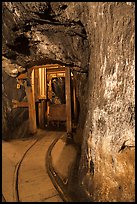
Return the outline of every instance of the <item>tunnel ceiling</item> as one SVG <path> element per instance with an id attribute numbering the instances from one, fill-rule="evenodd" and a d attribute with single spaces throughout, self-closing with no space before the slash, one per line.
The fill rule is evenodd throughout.
<path id="1" fill-rule="evenodd" d="M 86 31 L 83 25 L 79 19 L 74 20 L 67 17 L 67 13 L 71 4 L 66 2 L 55 3 L 45 2 L 3 2 L 2 11 L 3 15 L 2 32 L 3 33 L 2 40 L 2 50 L 4 65 L 10 63 L 15 65 L 13 66 L 20 65 L 21 67 L 28 68 L 37 65 L 45 64 L 50 63 L 54 63 L 66 64 L 72 66 L 77 66 L 84 70 L 88 70 L 89 50 L 89 46 Z M 6 71 L 9 73 L 9 70 Z"/>

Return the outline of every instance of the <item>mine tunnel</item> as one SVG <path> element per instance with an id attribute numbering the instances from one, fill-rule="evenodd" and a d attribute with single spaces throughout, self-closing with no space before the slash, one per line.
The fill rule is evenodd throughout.
<path id="1" fill-rule="evenodd" d="M 27 108 L 29 113 L 29 130 L 30 134 L 34 134 L 37 130 L 37 127 L 45 129 L 50 127 L 54 129 L 56 127 L 62 126 L 70 136 L 72 134 L 72 130 L 76 128 L 78 117 L 79 106 L 77 97 L 76 88 L 76 81 L 74 77 L 70 67 L 62 66 L 58 64 L 46 64 L 48 65 L 35 66 L 29 69 L 27 73 L 20 74 L 17 78 L 17 89 L 20 89 L 20 86 L 24 86 L 27 98 L 27 102 L 21 102 L 13 100 L 13 108 L 17 108 L 21 107 Z"/>
<path id="2" fill-rule="evenodd" d="M 73 191 L 70 190 L 70 185 L 73 185 L 74 189 L 76 188 L 76 181 L 75 177 L 77 173 L 77 165 L 79 161 L 79 157 L 78 154 L 80 154 L 79 149 L 74 141 L 74 136 L 76 132 L 78 121 L 79 113 L 80 109 L 77 96 L 77 85 L 75 75 L 72 73 L 79 71 L 79 67 L 71 67 L 58 64 L 48 64 L 44 65 L 34 66 L 29 68 L 27 72 L 23 72 L 16 77 L 16 85 L 17 93 L 22 87 L 25 93 L 23 101 L 20 101 L 12 99 L 12 107 L 14 111 L 16 111 L 21 108 L 22 110 L 26 109 L 28 113 L 28 134 L 32 141 L 34 140 L 34 144 L 41 140 L 41 133 L 44 137 L 45 134 L 45 142 L 47 137 L 50 136 L 50 140 L 54 136 L 54 140 L 51 144 L 47 152 L 46 165 L 45 171 L 47 170 L 52 182 L 53 182 L 58 193 L 51 195 L 51 200 L 62 201 L 66 202 L 79 199 L 77 194 L 76 196 Z M 27 196 L 24 197 L 20 186 L 23 185 L 19 178 L 20 165 L 24 166 L 24 155 L 26 155 L 27 151 L 33 147 L 33 145 L 26 149 L 25 153 L 17 165 L 15 172 L 16 172 L 15 180 L 16 184 L 14 196 L 16 200 L 20 202 L 27 199 Z M 49 193 L 48 192 L 44 201 L 48 202 Z M 88 200 L 82 192 L 83 197 L 79 198 Z M 3 202 L 7 200 L 2 193 Z M 72 177 L 69 171 L 71 171 L 75 174 Z M 35 196 L 34 195 L 28 200 L 33 200 Z M 59 190 L 57 189 L 62 187 L 63 192 Z M 39 196 L 35 199 L 41 199 L 44 194 L 40 198 Z M 32 168 L 34 169 L 30 171 L 36 171 L 36 168 Z M 58 170 L 61 177 L 61 179 L 57 172 Z M 38 148 L 42 145 L 42 140 L 41 143 Z M 39 151 L 42 154 L 41 150 L 40 148 Z M 79 193 L 80 189 L 76 191 Z M 33 185 L 37 185 L 35 182 Z M 23 189 L 26 189 L 25 185 Z M 58 150 L 61 149 L 61 152 Z"/>
<path id="3" fill-rule="evenodd" d="M 134 27 L 135 21 L 135 2 L 2 2 L 2 202 L 135 202 L 135 196 L 135 73 L 135 31 Z"/>

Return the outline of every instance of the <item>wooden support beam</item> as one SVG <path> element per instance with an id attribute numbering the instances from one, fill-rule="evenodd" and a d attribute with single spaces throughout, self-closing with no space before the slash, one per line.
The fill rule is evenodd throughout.
<path id="1" fill-rule="evenodd" d="M 40 119 L 42 118 L 41 115 L 41 103 L 39 101 L 38 106 L 38 127 L 41 127 L 42 120 Z"/>
<path id="2" fill-rule="evenodd" d="M 39 73 L 38 69 L 34 69 L 34 90 L 35 100 L 37 100 L 39 95 Z"/>
<path id="3" fill-rule="evenodd" d="M 46 115 L 47 109 L 47 102 L 48 96 L 47 83 L 47 69 L 45 69 L 45 85 L 44 83 L 45 87 L 45 99 L 46 97 L 45 103 L 45 107 L 43 115 L 44 113 L 44 128 L 47 121 Z"/>
<path id="4" fill-rule="evenodd" d="M 32 134 L 36 133 L 37 129 L 36 122 L 36 113 L 35 104 L 35 100 L 33 96 L 32 88 L 31 86 L 27 86 L 27 84 L 25 84 L 25 89 L 29 105 L 29 129 L 31 134 Z"/>
<path id="5" fill-rule="evenodd" d="M 39 96 L 40 99 L 46 99 L 46 95 L 45 84 L 45 74 L 46 76 L 45 72 L 45 68 L 43 69 L 40 68 L 39 71 L 39 85 L 40 89 Z"/>
<path id="6" fill-rule="evenodd" d="M 56 70 L 60 69 L 61 69 L 61 70 L 65 68 L 66 67 L 58 64 L 45 64 L 47 65 L 34 66 L 28 69 L 30 72 L 34 69 L 38 69 L 43 68 L 41 69 L 46 68 L 47 70 L 50 69 L 48 70 L 53 69 L 58 69 Z"/>
<path id="7" fill-rule="evenodd" d="M 67 127 L 67 133 L 71 133 L 72 132 L 72 128 L 71 113 L 71 95 L 70 82 L 71 78 L 70 69 L 71 68 L 67 67 L 65 69 L 65 82 L 66 98 L 66 117 L 67 121 L 66 119 Z"/>
<path id="8" fill-rule="evenodd" d="M 48 68 L 46 69 L 51 68 L 55 68 L 64 67 L 66 67 L 58 64 L 47 64 L 45 65 L 34 66 L 31 68 L 29 69 L 35 69 L 33 68 L 37 69 L 42 68 Z"/>
<path id="9" fill-rule="evenodd" d="M 24 79 L 28 78 L 27 73 L 22 73 L 24 74 L 20 74 L 17 78 L 18 79 Z"/>
<path id="10" fill-rule="evenodd" d="M 40 70 L 42 71 L 41 74 L 42 74 L 41 77 L 41 94 L 44 98 L 45 97 L 46 100 L 46 96 L 45 85 L 45 69 Z"/>
<path id="11" fill-rule="evenodd" d="M 44 80 L 45 92 L 45 98 L 47 99 L 48 98 L 47 95 L 47 69 L 45 69 L 45 80 L 44 78 L 45 82 Z"/>
<path id="12" fill-rule="evenodd" d="M 74 111 L 74 122 L 76 126 L 77 116 L 77 110 L 76 97 L 76 82 L 74 77 L 73 82 L 73 97 Z"/>
<path id="13" fill-rule="evenodd" d="M 38 105 L 38 114 L 39 126 L 40 128 L 44 128 L 45 126 L 45 100 L 41 100 L 41 101 Z"/>
<path id="14" fill-rule="evenodd" d="M 29 107 L 29 103 L 27 102 L 23 102 L 25 101 L 20 102 L 16 100 L 12 100 L 13 108 L 24 107 Z"/>
<path id="15" fill-rule="evenodd" d="M 65 73 L 65 68 L 61 67 L 63 68 L 48 68 L 47 71 L 48 74 L 51 74 L 54 73 L 52 74 L 57 73 Z"/>

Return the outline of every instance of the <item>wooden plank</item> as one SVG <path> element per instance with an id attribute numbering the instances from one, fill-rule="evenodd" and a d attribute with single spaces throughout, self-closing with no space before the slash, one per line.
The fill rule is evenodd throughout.
<path id="1" fill-rule="evenodd" d="M 66 104 L 51 104 L 49 107 L 48 117 L 48 121 L 66 121 Z"/>
<path id="2" fill-rule="evenodd" d="M 46 69 L 50 68 L 54 68 L 65 67 L 65 66 L 57 64 L 48 64 L 44 65 L 34 66 L 30 69 L 35 69 L 33 68 L 37 69 L 42 68 L 48 68 Z"/>
<path id="3" fill-rule="evenodd" d="M 38 100 L 43 99 L 41 100 L 45 99 L 43 100 L 47 99 L 45 98 L 46 96 L 39 95 L 38 97 L 37 95 L 37 99 L 40 99 Z"/>
<path id="4" fill-rule="evenodd" d="M 40 68 L 39 71 L 39 84 L 40 88 L 39 97 L 41 99 L 46 99 L 45 85 L 45 68 L 43 69 Z"/>
<path id="5" fill-rule="evenodd" d="M 47 65 L 34 66 L 28 69 L 30 72 L 34 69 L 38 69 L 43 68 L 41 69 L 46 68 L 47 70 L 50 69 L 62 69 L 60 70 L 65 69 L 65 66 L 64 66 L 57 64 L 45 64 Z"/>
<path id="6" fill-rule="evenodd" d="M 76 97 L 76 82 L 74 77 L 73 82 L 73 97 L 74 111 L 74 122 L 76 125 L 77 115 L 77 110 Z"/>
<path id="7" fill-rule="evenodd" d="M 44 128 L 45 124 L 45 102 L 46 101 L 42 100 L 41 101 L 38 105 L 38 117 L 39 123 L 39 127 Z"/>
<path id="8" fill-rule="evenodd" d="M 45 94 L 46 100 L 48 98 L 47 95 L 47 69 L 45 69 L 45 85 L 44 83 L 45 89 Z"/>
<path id="9" fill-rule="evenodd" d="M 38 69 L 34 69 L 34 90 L 35 100 L 39 99 L 38 98 L 39 92 L 39 80 L 38 82 L 39 78 L 39 73 Z"/>
<path id="10" fill-rule="evenodd" d="M 39 69 L 39 98 L 41 95 L 41 69 Z"/>
<path id="11" fill-rule="evenodd" d="M 40 127 L 42 122 L 41 119 L 41 103 L 39 101 L 38 106 L 38 126 Z"/>
<path id="12" fill-rule="evenodd" d="M 34 84 L 34 69 L 31 73 L 31 83 L 33 95 L 34 99 L 35 98 L 35 94 L 34 87 L 35 89 Z"/>
<path id="13" fill-rule="evenodd" d="M 22 102 L 16 101 L 12 101 L 13 105 L 13 108 L 24 107 L 29 107 L 29 103 L 27 102 Z"/>
<path id="14" fill-rule="evenodd" d="M 70 81 L 70 76 L 71 78 L 70 69 L 69 67 L 66 67 L 65 72 L 65 83 L 66 97 L 66 112 L 67 126 L 67 133 L 71 133 L 72 132 L 72 128 L 71 115 L 71 96 Z"/>
<path id="15" fill-rule="evenodd" d="M 65 73 L 65 68 L 48 68 L 47 70 L 47 74 L 48 72 L 49 74 L 52 73 L 57 73 L 55 74 L 60 73 Z"/>
<path id="16" fill-rule="evenodd" d="M 32 134 L 36 133 L 37 129 L 36 122 L 36 113 L 35 104 L 35 100 L 33 96 L 32 88 L 31 86 L 27 86 L 25 83 L 25 90 L 29 105 L 29 129 L 31 134 Z"/>
<path id="17" fill-rule="evenodd" d="M 24 79 L 28 78 L 27 73 L 22 73 L 24 74 L 20 74 L 17 78 L 18 79 Z"/>
<path id="18" fill-rule="evenodd" d="M 41 95 L 46 98 L 45 87 L 45 68 L 43 69 L 41 69 Z"/>

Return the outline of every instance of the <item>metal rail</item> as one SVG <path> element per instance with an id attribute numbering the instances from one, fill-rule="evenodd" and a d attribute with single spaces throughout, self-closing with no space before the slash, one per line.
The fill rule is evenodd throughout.
<path id="1" fill-rule="evenodd" d="M 51 152 L 55 145 L 62 136 L 58 136 L 60 137 L 55 138 L 49 147 L 46 155 L 45 162 L 46 162 L 45 165 L 49 176 L 51 180 L 51 181 L 58 192 L 61 199 L 65 202 L 73 202 L 67 191 L 67 189 L 65 185 L 60 178 L 57 173 L 54 169 L 52 165 L 52 163 Z M 42 136 L 34 140 L 33 142 L 25 152 L 24 152 L 22 157 L 16 165 L 14 175 L 14 184 L 13 188 L 14 192 L 13 191 L 14 202 L 22 202 L 20 201 L 19 188 L 19 173 L 21 165 L 28 152 L 39 140 L 43 138 Z M 2 193 L 2 202 L 6 202 L 6 200 Z"/>
<path id="2" fill-rule="evenodd" d="M 52 142 L 52 143 L 49 148 L 47 152 L 46 159 L 45 158 L 46 164 L 45 163 L 46 167 L 46 168 L 49 176 L 54 186 L 58 192 L 60 196 L 64 202 L 72 202 L 71 198 L 70 198 L 65 189 L 65 187 L 62 182 L 57 173 L 52 166 L 51 156 L 51 152 L 55 145 L 61 137 L 61 136 L 57 138 Z"/>
<path id="3" fill-rule="evenodd" d="M 73 192 L 73 195 L 70 191 L 69 193 L 68 187 L 62 180 L 59 176 L 57 172 L 55 170 L 52 165 L 52 160 L 51 153 L 55 145 L 62 136 L 56 138 L 52 143 L 49 148 L 47 152 L 46 159 L 46 168 L 49 176 L 54 186 L 57 190 L 60 196 L 64 202 L 91 202 L 91 200 L 90 198 L 86 193 L 85 191 L 78 183 L 76 192 Z M 72 187 L 73 189 L 73 186 Z"/>
<path id="4" fill-rule="evenodd" d="M 14 191 L 13 195 L 16 201 L 16 202 L 20 202 L 19 193 L 19 185 L 18 187 L 19 173 L 20 167 L 25 157 L 28 152 L 40 139 L 41 138 L 37 138 L 29 147 L 24 153 L 22 157 L 18 163 L 17 164 L 15 169 L 14 178 L 15 176 L 14 182 L 15 180 L 14 185 Z"/>
<path id="5" fill-rule="evenodd" d="M 13 194 L 15 202 L 22 202 L 20 201 L 19 188 L 19 173 L 21 165 L 29 150 L 42 138 L 44 137 L 40 137 L 36 139 L 29 147 L 24 153 L 22 157 L 18 163 L 17 163 L 14 174 L 14 190 Z M 57 182 L 55 185 L 55 180 L 52 176 L 49 171 L 49 169 L 51 169 L 50 161 L 50 157 L 52 148 L 56 143 L 60 137 L 58 138 L 57 138 L 53 141 L 48 150 L 47 155 L 46 164 L 48 171 L 48 173 L 50 177 L 53 184 L 59 193 L 59 195 L 62 199 L 65 202 L 69 200 L 69 198 L 67 198 L 58 184 Z M 6 202 L 5 197 L 4 199 L 5 201 L 2 202 Z M 2 196 L 3 198 L 3 195 Z"/>

